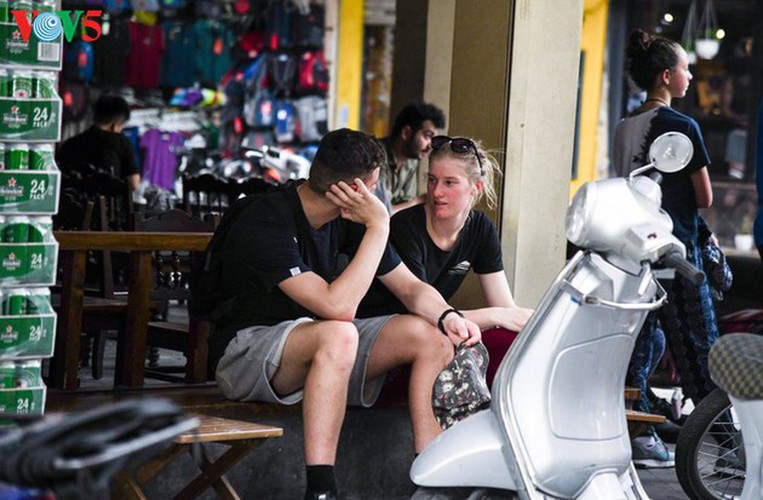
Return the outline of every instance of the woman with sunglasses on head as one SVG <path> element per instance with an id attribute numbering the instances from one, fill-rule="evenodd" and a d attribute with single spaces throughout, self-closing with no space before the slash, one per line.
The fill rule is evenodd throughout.
<path id="1" fill-rule="evenodd" d="M 616 125 L 613 155 L 614 165 L 618 175 L 626 176 L 635 168 L 647 163 L 648 150 L 654 139 L 666 132 L 676 131 L 685 134 L 692 141 L 694 152 L 690 164 L 679 172 L 662 175 L 662 207 L 670 216 L 674 225 L 673 233 L 686 247 L 687 259 L 698 268 L 702 268 L 700 235 L 706 227 L 697 209 L 711 206 L 712 190 L 707 167 L 710 162 L 699 127 L 695 120 L 671 108 L 672 99 L 684 97 L 692 78 L 686 53 L 677 42 L 637 30 L 631 34 L 627 50 L 629 73 L 633 82 L 647 94 L 644 103 Z M 659 320 L 681 377 L 684 393 L 690 397 L 695 405 L 715 387 L 708 373 L 707 361 L 710 348 L 719 335 L 714 306 L 707 279 L 698 287 L 677 275 L 673 281 L 664 284 L 668 293 L 668 303 L 658 311 Z M 646 383 L 653 365 L 659 361 L 661 334 L 651 316 L 637 339 L 628 375 L 628 383 L 642 388 L 642 399 L 634 403 L 634 409 L 649 412 L 653 410 L 647 399 Z M 672 457 L 653 431 L 646 438 L 636 438 L 633 444 L 634 462 L 647 466 L 672 466 Z"/>
<path id="2" fill-rule="evenodd" d="M 476 272 L 488 307 L 462 312 L 465 316 L 479 325 L 483 331 L 482 339 L 490 354 L 487 378 L 489 386 L 505 352 L 534 311 L 516 306 L 503 268 L 501 248 L 497 231 L 486 214 L 473 208 L 483 197 L 490 208 L 495 205 L 496 197 L 493 181 L 499 169 L 496 160 L 487 154 L 480 144 L 466 138 L 454 138 L 438 135 L 432 139 L 432 150 L 429 162 L 426 203 L 396 213 L 391 220 L 390 237 L 402 260 L 416 276 L 435 287 L 447 301 L 455 294 L 470 269 Z M 378 287 L 374 287 L 364 301 L 363 311 L 403 312 L 400 304 Z"/>

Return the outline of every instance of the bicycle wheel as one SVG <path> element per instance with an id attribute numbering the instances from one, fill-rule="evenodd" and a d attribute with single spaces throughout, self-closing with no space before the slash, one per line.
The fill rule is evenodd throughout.
<path id="1" fill-rule="evenodd" d="M 728 397 L 722 390 L 716 389 L 703 399 L 686 420 L 679 434 L 676 446 L 676 474 L 683 489 L 690 498 L 698 500 L 737 499 L 743 490 L 745 475 L 745 460 L 741 429 Z"/>

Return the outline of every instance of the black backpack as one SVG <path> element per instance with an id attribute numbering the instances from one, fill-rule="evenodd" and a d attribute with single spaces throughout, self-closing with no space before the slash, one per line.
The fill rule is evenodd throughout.
<path id="1" fill-rule="evenodd" d="M 295 181 L 289 181 L 281 185 L 273 185 L 263 184 L 263 191 L 251 194 L 237 200 L 227 208 L 220 223 L 205 250 L 203 257 L 192 271 L 190 282 L 191 297 L 189 303 L 189 310 L 193 315 L 204 317 L 215 323 L 224 321 L 231 312 L 235 310 L 238 300 L 242 297 L 248 297 L 265 289 L 263 284 L 254 282 L 249 284 L 243 289 L 233 289 L 226 287 L 222 280 L 222 259 L 219 254 L 233 225 L 240 215 L 264 194 L 281 190 L 292 185 Z"/>

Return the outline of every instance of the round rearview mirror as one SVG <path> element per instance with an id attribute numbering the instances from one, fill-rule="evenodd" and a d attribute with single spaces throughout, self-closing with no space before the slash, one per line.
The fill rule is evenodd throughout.
<path id="1" fill-rule="evenodd" d="M 649 149 L 649 160 L 653 167 L 664 173 L 673 173 L 679 171 L 688 165 L 693 155 L 693 145 L 691 141 L 685 134 L 678 132 L 668 132 L 661 135 L 654 140 Z"/>

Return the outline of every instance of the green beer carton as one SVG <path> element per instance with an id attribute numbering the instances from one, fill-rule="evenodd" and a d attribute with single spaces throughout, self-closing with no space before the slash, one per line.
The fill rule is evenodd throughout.
<path id="1" fill-rule="evenodd" d="M 44 171 L 31 170 L 19 171 L 0 170 L 0 214 L 51 215 L 57 213 L 60 187 L 60 173 L 55 164 L 48 166 L 48 170 Z"/>
<path id="2" fill-rule="evenodd" d="M 10 419 L 3 419 L 1 414 L 18 414 L 39 415 L 43 414 L 46 400 L 46 387 L 43 385 L 33 388 L 0 389 L 0 425 L 12 425 L 14 422 Z"/>
<path id="3" fill-rule="evenodd" d="M 13 288 L 4 290 L 3 314 L 0 318 L 0 359 L 24 359 L 49 357 L 53 355 L 57 317 L 50 304 L 50 295 L 40 287 L 31 289 Z"/>
<path id="4" fill-rule="evenodd" d="M 63 33 L 51 41 L 41 40 L 32 32 L 25 42 L 13 16 L 0 11 L 0 65 L 60 71 L 62 66 Z M 9 10 L 32 10 L 32 8 L 16 8 L 14 4 L 30 4 L 33 2 L 17 1 L 12 0 Z M 36 4 L 34 8 L 40 10 L 50 10 L 41 8 Z M 8 17 L 3 21 L 1 17 Z"/>
<path id="5" fill-rule="evenodd" d="M 62 103 L 60 97 L 46 98 L 28 98 L 0 97 L 0 140 L 18 142 L 60 142 L 61 124 L 61 109 Z M 16 85 L 14 77 L 11 82 L 12 87 Z"/>
<path id="6" fill-rule="evenodd" d="M 0 389 L 27 388 L 39 387 L 43 385 L 41 365 L 42 367 L 42 362 L 38 358 L 33 360 L 15 361 L 4 361 L 0 362 Z"/>

